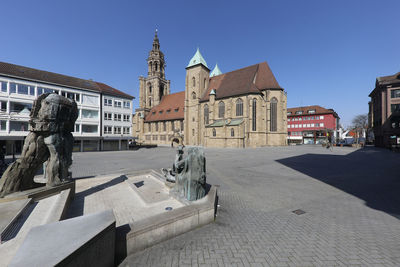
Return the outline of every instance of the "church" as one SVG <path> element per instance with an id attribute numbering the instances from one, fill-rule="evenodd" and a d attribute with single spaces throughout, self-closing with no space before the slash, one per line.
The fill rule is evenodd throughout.
<path id="1" fill-rule="evenodd" d="M 149 53 L 147 77 L 140 77 L 139 105 L 133 117 L 132 124 L 133 137 L 137 138 L 138 142 L 146 144 L 169 145 L 176 143 L 194 146 L 217 147 L 232 147 L 237 148 L 287 145 L 287 97 L 286 93 L 276 80 L 266 61 L 222 74 L 217 64 L 211 72 L 198 48 L 186 67 L 186 76 L 185 91 L 170 94 L 170 81 L 165 78 L 165 62 L 164 55 L 161 51 L 157 31 L 154 38 L 152 49 Z"/>

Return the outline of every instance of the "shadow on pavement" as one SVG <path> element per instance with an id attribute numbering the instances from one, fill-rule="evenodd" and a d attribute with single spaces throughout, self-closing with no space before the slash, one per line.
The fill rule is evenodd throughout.
<path id="1" fill-rule="evenodd" d="M 124 182 L 128 178 L 124 175 L 115 178 L 109 181 L 102 184 L 97 185 L 81 192 L 75 194 L 74 198 L 69 209 L 66 217 L 68 218 L 72 218 L 74 217 L 83 215 L 85 200 L 86 197 L 90 195 L 120 183 Z"/>
<path id="2" fill-rule="evenodd" d="M 308 154 L 277 160 L 277 162 L 337 188 L 365 201 L 366 205 L 374 209 L 380 210 L 400 219 L 400 154 L 391 152 L 387 150 L 378 148 L 367 147 L 345 155 L 315 154 Z"/>

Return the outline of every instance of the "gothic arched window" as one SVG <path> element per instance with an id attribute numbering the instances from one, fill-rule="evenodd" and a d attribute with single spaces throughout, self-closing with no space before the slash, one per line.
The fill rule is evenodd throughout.
<path id="1" fill-rule="evenodd" d="M 148 83 L 148 87 L 149 93 L 152 93 L 152 87 L 151 83 Z"/>
<path id="2" fill-rule="evenodd" d="M 204 78 L 204 87 L 203 87 L 205 90 L 206 86 L 206 78 Z"/>
<path id="3" fill-rule="evenodd" d="M 224 102 L 220 101 L 222 102 L 219 102 L 218 107 L 218 116 L 219 118 L 223 118 L 225 114 L 225 106 Z"/>
<path id="4" fill-rule="evenodd" d="M 196 84 L 195 78 L 196 77 L 192 77 L 192 86 L 195 87 L 195 82 Z"/>
<path id="5" fill-rule="evenodd" d="M 231 137 L 234 137 L 234 130 L 235 129 L 231 128 Z"/>
<path id="6" fill-rule="evenodd" d="M 216 129 L 214 127 L 212 131 L 213 137 L 217 136 L 216 135 Z"/>
<path id="7" fill-rule="evenodd" d="M 209 108 L 207 104 L 204 106 L 204 123 L 205 125 L 209 124 Z"/>
<path id="8" fill-rule="evenodd" d="M 158 64 L 159 63 L 155 62 L 155 71 L 158 71 Z"/>
<path id="9" fill-rule="evenodd" d="M 276 98 L 275 97 L 271 99 L 270 114 L 270 131 L 277 131 L 277 102 L 278 102 Z"/>
<path id="10" fill-rule="evenodd" d="M 150 96 L 149 101 L 149 105 L 151 108 L 152 104 L 152 101 Z"/>
<path id="11" fill-rule="evenodd" d="M 194 92 L 192 92 L 192 99 L 196 99 L 196 93 Z"/>
<path id="12" fill-rule="evenodd" d="M 252 101 L 252 131 L 256 131 L 256 120 L 257 116 L 256 112 L 257 106 L 257 100 L 254 98 Z"/>
<path id="13" fill-rule="evenodd" d="M 236 116 L 243 116 L 243 103 L 242 99 L 238 98 L 240 99 L 237 99 L 236 104 Z"/>

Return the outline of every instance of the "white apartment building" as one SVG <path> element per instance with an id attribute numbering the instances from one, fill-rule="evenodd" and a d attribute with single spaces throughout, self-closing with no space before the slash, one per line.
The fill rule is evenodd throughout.
<path id="1" fill-rule="evenodd" d="M 24 139 L 28 133 L 28 124 L 30 111 L 34 100 L 40 95 L 44 93 L 54 92 L 75 100 L 79 110 L 79 116 L 75 125 L 74 140 L 74 151 L 89 151 L 119 149 L 128 149 L 128 141 L 131 137 L 131 123 L 125 121 L 127 114 L 131 120 L 131 102 L 134 97 L 120 91 L 102 83 L 77 78 L 7 63 L 0 62 L 0 148 L 5 148 L 6 154 L 21 153 Z M 105 121 L 103 109 L 112 114 L 112 124 L 107 121 L 113 128 L 105 134 L 103 125 Z M 105 99 L 112 99 L 112 107 L 105 103 Z"/>

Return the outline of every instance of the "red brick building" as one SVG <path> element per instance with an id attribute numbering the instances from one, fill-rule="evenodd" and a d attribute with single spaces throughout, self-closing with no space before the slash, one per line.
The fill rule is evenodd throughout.
<path id="1" fill-rule="evenodd" d="M 312 106 L 289 108 L 287 109 L 288 127 L 288 143 L 309 144 L 319 144 L 329 136 L 333 137 L 331 142 L 335 142 L 337 138 L 337 133 L 339 125 L 339 117 L 333 109 L 326 109 L 317 105 Z"/>

